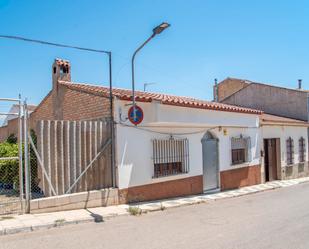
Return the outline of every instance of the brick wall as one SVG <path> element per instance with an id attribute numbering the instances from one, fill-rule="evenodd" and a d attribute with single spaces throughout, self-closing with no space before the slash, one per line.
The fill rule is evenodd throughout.
<path id="1" fill-rule="evenodd" d="M 42 101 L 39 105 L 35 110 L 30 116 L 30 126 L 33 130 L 35 127 L 36 121 L 41 120 L 51 120 L 54 118 L 53 111 L 53 107 L 52 96 L 53 92 L 51 91 Z"/>
<path id="2" fill-rule="evenodd" d="M 16 138 L 18 135 L 18 130 L 19 125 L 18 118 L 14 118 L 16 119 L 9 120 L 7 125 L 2 127 L 0 127 L 0 142 L 4 142 L 11 134 L 15 134 Z"/>
<path id="3" fill-rule="evenodd" d="M 61 94 L 62 110 L 62 118 L 65 120 L 83 120 L 100 118 L 105 117 L 110 117 L 110 106 L 109 99 L 101 96 L 86 93 L 79 91 L 69 89 L 64 86 L 60 87 Z"/>
<path id="4" fill-rule="evenodd" d="M 218 84 L 218 102 L 222 101 L 222 100 L 236 92 L 248 85 L 249 83 L 244 80 L 229 78 L 227 78 Z M 215 92 L 215 89 L 214 90 Z"/>
<path id="5" fill-rule="evenodd" d="M 143 201 L 147 201 L 174 197 L 181 196 L 199 194 L 203 192 L 203 175 L 198 175 L 200 176 L 189 177 L 182 179 L 168 181 L 139 186 L 119 190 L 119 202 L 122 203 L 138 202 Z"/>
<path id="6" fill-rule="evenodd" d="M 0 127 L 0 142 L 2 142 L 6 140 L 8 136 L 8 127 L 6 126 L 2 126 L 4 127 Z"/>
<path id="7" fill-rule="evenodd" d="M 91 94 L 80 91 L 69 89 L 65 86 L 61 86 L 57 89 L 57 93 L 54 89 L 41 103 L 36 110 L 31 116 L 31 126 L 34 127 L 37 120 L 87 120 L 101 118 L 110 116 L 110 106 L 109 99 L 104 97 Z"/>
<path id="8" fill-rule="evenodd" d="M 87 120 L 100 118 L 105 117 L 110 117 L 110 104 L 108 98 L 97 95 L 87 93 L 80 91 L 69 89 L 64 86 L 59 86 L 56 90 L 52 90 L 42 101 L 36 109 L 30 116 L 30 128 L 35 130 L 36 126 L 36 122 L 39 120 Z M 0 127 L 0 142 L 4 141 L 11 133 L 18 135 L 18 119 L 14 119 L 9 121 L 7 126 L 3 127 Z"/>
<path id="9" fill-rule="evenodd" d="M 261 183 L 261 167 L 260 165 L 256 165 L 254 166 L 250 166 L 236 169 L 228 170 L 220 172 L 220 178 L 221 190 L 235 189 L 237 188 L 259 184 Z"/>

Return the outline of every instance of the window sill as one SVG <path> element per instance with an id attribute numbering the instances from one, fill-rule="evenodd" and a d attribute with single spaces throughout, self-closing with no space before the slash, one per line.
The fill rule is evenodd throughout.
<path id="1" fill-rule="evenodd" d="M 152 178 L 152 180 L 155 181 L 166 180 L 164 181 L 168 180 L 179 179 L 189 174 L 189 172 L 185 172 L 183 173 L 179 173 L 170 175 L 162 176 L 155 177 L 154 175 Z"/>
<path id="2" fill-rule="evenodd" d="M 235 169 L 242 168 L 250 166 L 250 162 L 244 162 L 246 163 L 236 164 L 231 164 L 229 169 L 226 170 Z"/>
<path id="3" fill-rule="evenodd" d="M 286 167 L 292 167 L 296 164 L 294 163 L 290 164 L 287 164 Z"/>
<path id="4" fill-rule="evenodd" d="M 156 179 L 162 178 L 175 176 L 187 174 L 189 172 L 186 172 L 182 173 L 177 173 L 168 175 L 160 176 L 155 177 L 157 176 L 154 176 L 151 178 Z"/>

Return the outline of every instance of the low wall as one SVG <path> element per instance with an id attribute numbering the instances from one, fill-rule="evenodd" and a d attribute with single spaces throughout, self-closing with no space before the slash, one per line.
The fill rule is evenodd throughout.
<path id="1" fill-rule="evenodd" d="M 97 190 L 64 195 L 37 199 L 31 200 L 30 205 L 30 213 L 36 213 L 53 212 L 87 208 L 107 206 L 115 205 L 119 204 L 118 193 L 118 189 L 114 188 L 107 189 Z"/>
<path id="2" fill-rule="evenodd" d="M 146 201 L 162 199 L 183 196 L 203 193 L 203 179 L 202 175 L 199 176 L 189 177 L 176 180 L 173 180 L 157 183 L 133 187 L 127 189 L 123 189 L 119 190 L 119 199 L 120 203 L 125 203 Z"/>
<path id="3" fill-rule="evenodd" d="M 237 188 L 254 185 L 262 183 L 261 182 L 261 166 L 259 165 L 254 165 L 256 166 L 251 166 L 239 168 L 223 171 L 220 172 L 220 178 L 221 190 L 235 189 Z"/>
<path id="4" fill-rule="evenodd" d="M 305 163 L 299 163 L 283 167 L 282 166 L 281 173 L 281 179 L 283 180 L 292 179 L 309 176 L 309 167 L 308 162 L 303 162 Z"/>

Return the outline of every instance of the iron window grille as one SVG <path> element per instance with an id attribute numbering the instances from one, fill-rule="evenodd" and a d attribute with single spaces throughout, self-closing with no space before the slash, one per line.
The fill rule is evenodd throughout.
<path id="1" fill-rule="evenodd" d="M 305 162 L 305 157 L 306 155 L 305 156 L 306 147 L 305 140 L 302 136 L 299 140 L 299 162 Z"/>
<path id="2" fill-rule="evenodd" d="M 287 152 L 287 164 L 290 165 L 294 163 L 294 142 L 292 138 L 290 136 L 286 141 L 287 150 L 286 154 Z"/>
<path id="3" fill-rule="evenodd" d="M 232 165 L 235 165 L 247 162 L 251 161 L 250 160 L 250 153 L 251 141 L 250 137 L 243 137 L 242 135 L 238 137 L 232 137 L 231 140 L 231 149 Z"/>
<path id="4" fill-rule="evenodd" d="M 189 172 L 189 144 L 188 139 L 177 139 L 172 138 L 168 139 L 156 139 L 152 140 L 153 148 L 153 155 L 154 173 L 153 177 L 156 178 L 173 175 L 181 174 Z"/>

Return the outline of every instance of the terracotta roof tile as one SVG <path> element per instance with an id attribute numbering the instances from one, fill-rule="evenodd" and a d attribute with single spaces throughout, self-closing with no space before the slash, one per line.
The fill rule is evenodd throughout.
<path id="1" fill-rule="evenodd" d="M 156 93 L 136 91 L 136 101 L 141 102 L 145 102 L 160 101 L 162 104 L 179 106 L 195 108 L 204 109 L 216 110 L 220 111 L 245 113 L 252 114 L 262 114 L 262 111 L 248 108 L 240 107 L 219 103 L 196 99 L 195 98 L 178 96 Z M 59 81 L 59 84 L 67 87 L 73 90 L 77 90 L 85 92 L 92 94 L 96 94 L 104 96 L 109 98 L 109 87 L 99 86 L 87 84 L 75 83 L 67 81 Z M 127 89 L 113 88 L 113 96 L 114 96 L 122 100 L 132 100 L 132 91 Z"/>
<path id="2" fill-rule="evenodd" d="M 296 125 L 309 126 L 309 123 L 305 121 L 295 119 L 284 117 L 279 116 L 270 114 L 263 113 L 261 117 L 261 120 L 262 124 L 266 124 L 271 123 L 276 124 L 292 124 Z"/>

